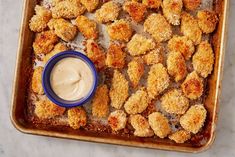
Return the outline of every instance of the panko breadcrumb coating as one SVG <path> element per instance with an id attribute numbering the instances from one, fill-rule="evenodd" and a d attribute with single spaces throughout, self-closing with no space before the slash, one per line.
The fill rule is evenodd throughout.
<path id="1" fill-rule="evenodd" d="M 181 88 L 185 96 L 188 97 L 188 98 L 193 100 L 198 98 L 202 95 L 203 91 L 203 79 L 199 77 L 197 73 L 195 71 L 189 74 L 188 75 L 184 81 L 181 85 Z"/>
<path id="2" fill-rule="evenodd" d="M 91 20 L 85 16 L 81 15 L 83 16 L 78 16 L 75 21 L 75 25 L 77 26 L 79 30 L 83 35 L 85 38 L 92 39 L 97 39 L 98 37 L 98 32 L 97 23 L 95 21 Z"/>
<path id="3" fill-rule="evenodd" d="M 96 91 L 95 94 L 95 95 L 92 101 L 92 115 L 99 118 L 106 117 L 108 115 L 109 109 L 109 91 L 107 85 L 103 84 L 103 85 L 98 86 Z"/>
<path id="4" fill-rule="evenodd" d="M 111 113 L 110 114 L 108 118 L 108 123 L 112 130 L 117 131 L 125 128 L 127 120 L 126 113 L 122 110 L 117 110 Z"/>
<path id="5" fill-rule="evenodd" d="M 135 114 L 137 115 L 131 115 L 130 118 L 130 122 L 133 128 L 135 129 L 134 134 L 135 136 L 144 137 L 150 137 L 154 135 L 153 131 L 150 127 L 146 118 L 145 118 L 139 114 Z"/>
<path id="6" fill-rule="evenodd" d="M 180 36 L 175 35 L 172 39 L 170 39 L 167 46 L 168 46 L 169 51 L 178 52 L 180 52 L 183 56 L 186 59 L 184 60 L 189 60 L 194 52 L 195 50 L 193 42 L 185 36 Z"/>
<path id="7" fill-rule="evenodd" d="M 88 12 L 91 12 L 95 10 L 99 4 L 99 0 L 80 0 L 80 2 L 83 6 L 84 5 Z"/>
<path id="8" fill-rule="evenodd" d="M 123 19 L 119 19 L 121 20 L 116 20 L 115 22 L 111 24 L 107 27 L 107 31 L 111 40 L 116 40 L 128 42 L 130 39 L 132 35 L 133 30 L 132 29 L 130 23 Z"/>
<path id="9" fill-rule="evenodd" d="M 68 50 L 68 47 L 64 44 L 60 42 L 55 45 L 53 50 L 47 54 L 45 56 L 43 59 L 44 63 L 48 62 L 49 59 L 55 55 L 61 52 Z"/>
<path id="10" fill-rule="evenodd" d="M 133 1 L 126 1 L 123 5 L 123 10 L 127 12 L 135 22 L 141 22 L 144 18 L 147 11 L 147 9 L 145 5 L 141 3 Z"/>
<path id="11" fill-rule="evenodd" d="M 156 48 L 145 55 L 143 57 L 145 64 L 150 65 L 151 65 L 159 63 L 163 63 L 164 59 L 163 54 L 163 48 L 161 44 L 156 44 Z"/>
<path id="12" fill-rule="evenodd" d="M 216 25 L 219 20 L 215 12 L 213 11 L 205 10 L 201 10 L 203 11 L 198 11 L 197 15 L 198 23 L 199 26 L 203 32 L 208 34 L 209 33 L 213 32 L 215 30 L 216 26 Z"/>
<path id="13" fill-rule="evenodd" d="M 189 132 L 185 130 L 181 130 L 177 131 L 167 137 L 170 137 L 168 138 L 176 142 L 177 143 L 183 143 L 190 139 L 191 137 L 191 136 L 190 132 Z"/>
<path id="14" fill-rule="evenodd" d="M 182 0 L 163 0 L 162 6 L 163 12 L 163 14 L 170 24 L 171 23 L 173 25 L 180 25 L 181 12 L 183 7 L 183 3 Z"/>
<path id="15" fill-rule="evenodd" d="M 145 6 L 146 4 L 146 7 L 150 8 L 157 9 L 161 6 L 162 2 L 162 0 L 142 0 L 142 2 Z"/>
<path id="16" fill-rule="evenodd" d="M 156 46 L 155 42 L 151 39 L 149 39 L 144 36 L 139 34 L 135 34 L 129 42 L 128 42 L 127 46 L 128 52 L 129 50 L 130 55 L 135 56 L 144 54 L 148 51 L 152 50 Z"/>
<path id="17" fill-rule="evenodd" d="M 147 17 L 147 18 L 144 23 L 144 31 L 147 32 L 152 35 L 154 39 L 158 42 L 161 42 L 166 41 L 170 39 L 172 35 L 172 30 L 171 26 L 167 21 L 163 15 L 154 13 Z"/>
<path id="18" fill-rule="evenodd" d="M 106 2 L 106 3 L 102 5 L 102 7 L 95 12 L 95 16 L 98 22 L 102 23 L 106 23 L 111 21 L 115 21 L 118 18 L 119 14 L 119 13 L 121 9 L 119 4 L 111 0 L 112 1 Z"/>
<path id="19" fill-rule="evenodd" d="M 34 92 L 38 94 L 43 94 L 44 92 L 42 84 L 42 79 L 43 67 L 37 67 L 34 71 L 32 77 L 32 82 L 31 87 L 33 91 Z"/>
<path id="20" fill-rule="evenodd" d="M 189 10 L 194 10 L 198 8 L 201 3 L 201 0 L 183 0 L 184 7 Z"/>
<path id="21" fill-rule="evenodd" d="M 155 134 L 156 135 L 161 138 L 165 138 L 169 133 L 170 135 L 171 130 L 168 120 L 164 115 L 159 112 L 155 112 L 151 113 L 148 117 L 148 121 Z"/>
<path id="22" fill-rule="evenodd" d="M 51 13 L 52 12 L 44 7 L 37 5 L 36 4 L 35 11 L 36 15 L 34 15 L 31 19 L 29 24 L 30 30 L 36 32 L 40 32 L 44 30 L 47 26 L 47 24 L 51 18 L 52 17 Z"/>
<path id="23" fill-rule="evenodd" d="M 189 100 L 185 97 L 183 96 L 182 91 L 181 91 L 177 89 L 173 89 L 165 93 L 161 98 L 161 106 L 163 110 L 171 114 L 184 114 L 188 108 L 189 106 Z"/>
<path id="24" fill-rule="evenodd" d="M 170 83 L 170 79 L 168 73 L 167 74 L 167 70 L 161 63 L 157 63 L 159 64 L 152 65 L 148 74 L 147 83 L 147 89 L 149 97 L 149 98 L 153 99 L 160 94 L 168 87 Z"/>
<path id="25" fill-rule="evenodd" d="M 87 117 L 86 112 L 83 107 L 76 107 L 68 109 L 68 120 L 69 126 L 73 128 L 74 129 L 79 129 L 81 127 L 85 126 L 87 123 Z"/>
<path id="26" fill-rule="evenodd" d="M 214 54 L 211 45 L 207 42 L 209 41 L 202 41 L 198 47 L 198 48 L 192 59 L 192 63 L 195 70 L 198 73 L 203 77 L 205 78 L 211 73 L 213 69 L 214 59 Z"/>
<path id="27" fill-rule="evenodd" d="M 195 134 L 201 129 L 204 124 L 206 117 L 207 112 L 203 105 L 201 104 L 197 104 L 192 106 L 191 106 L 187 112 L 180 118 L 180 123 L 183 128 L 187 131 L 191 132 Z"/>
<path id="28" fill-rule="evenodd" d="M 114 70 L 114 75 L 113 75 L 111 88 L 109 94 L 111 101 L 111 106 L 117 109 L 120 109 L 127 98 L 129 94 L 129 88 L 128 81 L 126 80 L 124 75 L 117 70 Z"/>
<path id="29" fill-rule="evenodd" d="M 184 12 L 183 14 L 182 12 L 181 20 L 182 18 L 181 23 L 181 32 L 191 40 L 193 41 L 195 45 L 198 45 L 201 41 L 202 36 L 202 32 L 200 28 L 199 27 L 197 20 L 191 15 L 188 13 Z"/>

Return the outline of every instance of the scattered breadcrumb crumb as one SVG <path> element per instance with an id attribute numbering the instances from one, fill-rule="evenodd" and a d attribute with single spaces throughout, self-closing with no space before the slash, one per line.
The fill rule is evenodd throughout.
<path id="1" fill-rule="evenodd" d="M 127 120 L 126 115 L 127 114 L 123 111 L 121 110 L 117 110 L 111 113 L 110 114 L 108 118 L 108 123 L 112 130 L 117 131 L 125 128 Z"/>
<path id="2" fill-rule="evenodd" d="M 87 123 L 87 117 L 86 112 L 83 107 L 76 107 L 68 109 L 68 120 L 69 126 L 73 128 L 74 129 L 79 129 L 81 127 L 85 126 Z"/>
<path id="3" fill-rule="evenodd" d="M 217 23 L 219 20 L 215 12 L 214 11 L 202 10 L 203 11 L 198 11 L 197 15 L 198 23 L 199 26 L 203 32 L 209 34 L 207 33 L 211 33 L 215 30 Z"/>
<path id="4" fill-rule="evenodd" d="M 142 0 L 142 2 L 145 6 L 146 4 L 146 7 L 150 8 L 157 9 L 161 6 L 162 2 L 162 0 Z"/>
<path id="5" fill-rule="evenodd" d="M 201 3 L 201 0 L 183 0 L 184 7 L 189 10 L 194 10 L 198 8 Z"/>
<path id="6" fill-rule="evenodd" d="M 50 58 L 59 53 L 64 51 L 68 50 L 68 47 L 64 44 L 60 42 L 55 45 L 53 50 L 47 54 L 45 56 L 43 59 L 44 63 L 47 63 L 48 62 Z"/>
<path id="7" fill-rule="evenodd" d="M 80 0 L 80 3 L 85 6 L 88 11 L 88 12 L 92 12 L 97 8 L 99 4 L 99 0 Z"/>
<path id="8" fill-rule="evenodd" d="M 38 94 L 43 94 L 44 92 L 42 84 L 42 79 L 43 67 L 37 67 L 34 71 L 32 77 L 32 82 L 31 86 L 33 91 L 34 92 Z"/>
<path id="9" fill-rule="evenodd" d="M 123 6 L 123 10 L 127 12 L 130 15 L 133 20 L 137 22 L 141 22 L 144 18 L 147 11 L 147 9 L 145 5 L 144 4 L 133 1 L 126 1 Z"/>
<path id="10" fill-rule="evenodd" d="M 170 137 L 168 138 L 176 142 L 177 143 L 183 143 L 190 139 L 191 137 L 191 136 L 190 132 L 189 132 L 185 130 L 181 130 L 177 131 L 167 137 Z"/>

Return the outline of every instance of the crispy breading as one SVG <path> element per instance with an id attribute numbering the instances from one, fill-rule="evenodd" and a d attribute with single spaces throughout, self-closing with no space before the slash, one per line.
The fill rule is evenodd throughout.
<path id="1" fill-rule="evenodd" d="M 85 6 L 88 12 L 92 12 L 96 9 L 99 4 L 99 0 L 80 0 L 80 3 Z"/>
<path id="2" fill-rule="evenodd" d="M 55 34 L 53 30 L 52 32 L 50 29 L 50 31 L 46 31 L 39 33 L 37 33 L 33 44 L 34 53 L 37 54 L 41 53 L 46 54 L 50 52 L 54 47 L 54 43 L 55 44 L 57 43 L 59 39 L 56 34 Z"/>
<path id="3" fill-rule="evenodd" d="M 68 109 L 68 120 L 69 126 L 73 128 L 74 129 L 79 129 L 81 127 L 85 126 L 87 123 L 87 117 L 86 112 L 83 107 L 76 107 Z"/>
<path id="4" fill-rule="evenodd" d="M 189 10 L 194 10 L 198 8 L 201 3 L 201 0 L 183 0 L 184 7 Z"/>
<path id="5" fill-rule="evenodd" d="M 148 74 L 147 83 L 147 89 L 149 97 L 149 98 L 153 99 L 160 94 L 168 87 L 170 83 L 170 79 L 168 73 L 167 74 L 167 70 L 161 63 L 157 63 L 159 64 L 152 65 Z"/>
<path id="6" fill-rule="evenodd" d="M 99 86 L 98 85 L 97 91 L 96 89 L 95 95 L 92 101 L 92 115 L 99 118 L 106 117 L 108 115 L 109 109 L 109 92 L 107 85 L 103 84 Z"/>
<path id="7" fill-rule="evenodd" d="M 34 92 L 38 94 L 43 94 L 44 92 L 42 84 L 42 79 L 43 67 L 37 67 L 34 71 L 32 76 L 32 80 L 31 87 L 33 91 Z"/>
<path id="8" fill-rule="evenodd" d="M 169 74 L 175 78 L 173 79 L 177 82 L 181 80 L 186 77 L 187 72 L 186 61 L 185 63 L 184 57 L 180 54 L 182 53 L 175 51 L 177 52 L 172 52 L 174 51 L 170 52 L 169 53 L 167 59 L 167 69 Z"/>
<path id="9" fill-rule="evenodd" d="M 163 14 L 170 24 L 171 23 L 173 25 L 180 25 L 181 12 L 183 7 L 183 3 L 182 0 L 163 0 L 162 6 L 163 12 Z"/>
<path id="10" fill-rule="evenodd" d="M 117 3 L 113 1 L 109 1 L 102 5 L 102 7 L 95 12 L 95 16 L 98 22 L 102 23 L 106 23 L 111 21 L 115 21 L 118 18 L 120 10 L 121 10 L 119 3 Z"/>
<path id="11" fill-rule="evenodd" d="M 183 143 L 190 139 L 191 137 L 191 136 L 190 132 L 189 132 L 185 130 L 181 130 L 177 131 L 167 137 L 170 137 L 168 138 L 176 142 L 177 143 Z"/>
<path id="12" fill-rule="evenodd" d="M 145 64 L 150 65 L 156 64 L 159 63 L 163 63 L 164 59 L 163 54 L 163 50 L 164 50 L 162 45 L 160 43 L 156 44 L 156 45 L 155 49 L 151 51 L 145 55 L 143 57 Z"/>
<path id="13" fill-rule="evenodd" d="M 75 21 L 75 25 L 77 26 L 79 30 L 83 35 L 85 37 L 89 39 L 97 39 L 98 37 L 98 32 L 97 23 L 93 20 L 90 19 L 85 16 L 78 16 Z"/>
<path id="14" fill-rule="evenodd" d="M 161 42 L 166 41 L 170 39 L 172 35 L 172 30 L 171 26 L 165 18 L 165 17 L 160 14 L 159 14 L 154 13 L 147 17 L 147 18 L 144 23 L 144 31 L 147 32 L 152 35 L 154 39 L 158 42 Z"/>
<path id="15" fill-rule="evenodd" d="M 198 98 L 202 95 L 203 91 L 203 79 L 199 77 L 197 73 L 196 72 L 196 71 L 193 72 L 187 75 L 186 79 L 184 81 L 181 85 L 181 88 L 185 96 L 188 97 L 188 98 L 193 100 Z"/>
<path id="16" fill-rule="evenodd" d="M 44 63 L 48 62 L 49 59 L 55 55 L 61 52 L 68 50 L 68 47 L 62 43 L 60 42 L 55 45 L 53 50 L 47 54 L 45 56 L 43 59 Z"/>
<path id="17" fill-rule="evenodd" d="M 202 32 L 198 25 L 198 23 L 196 19 L 188 13 L 184 12 L 183 11 L 181 18 L 182 19 L 181 22 L 181 32 L 191 40 L 193 41 L 195 45 L 198 45 L 201 41 L 202 36 Z"/>
<path id="18" fill-rule="evenodd" d="M 147 9 L 145 5 L 141 3 L 133 1 L 126 1 L 123 5 L 123 10 L 125 11 L 130 15 L 133 20 L 137 22 L 141 22 L 144 18 L 147 11 Z"/>
<path id="19" fill-rule="evenodd" d="M 211 73 L 213 69 L 214 59 L 214 54 L 211 45 L 207 42 L 209 41 L 202 41 L 198 47 L 198 48 L 192 59 L 192 63 L 195 70 L 198 73 L 203 77 L 205 78 Z"/>
<path id="20" fill-rule="evenodd" d="M 204 124 L 206 117 L 207 112 L 203 105 L 201 104 L 197 104 L 192 106 L 191 106 L 187 112 L 180 118 L 180 123 L 183 128 L 187 131 L 191 132 L 195 134 L 201 129 Z"/>
<path id="21" fill-rule="evenodd" d="M 146 54 L 146 52 L 151 50 L 154 49 L 156 44 L 155 43 L 152 39 L 147 38 L 144 36 L 139 34 L 135 34 L 129 42 L 128 42 L 127 46 L 128 52 L 129 50 L 130 55 L 135 56 L 139 55 Z"/>
<path id="22" fill-rule="evenodd" d="M 189 100 L 185 97 L 183 95 L 181 90 L 176 89 L 172 89 L 166 93 L 161 97 L 161 106 L 163 110 L 171 114 L 184 114 L 188 108 L 189 106 Z"/>
<path id="23" fill-rule="evenodd" d="M 108 123 L 112 130 L 117 131 L 125 128 L 127 120 L 126 115 L 126 113 L 122 110 L 117 110 L 111 113 L 110 114 L 108 118 Z"/>
<path id="24" fill-rule="evenodd" d="M 164 115 L 159 112 L 155 112 L 151 113 L 148 117 L 148 121 L 155 134 L 156 135 L 161 138 L 165 138 L 169 133 L 170 135 L 171 130 L 168 120 Z"/>
<path id="25" fill-rule="evenodd" d="M 52 12 L 44 7 L 37 5 L 36 4 L 35 11 L 36 14 L 30 19 L 29 26 L 30 29 L 35 32 L 40 32 L 44 30 L 47 26 L 47 24 L 51 18 L 52 17 L 51 13 Z"/>
<path id="26" fill-rule="evenodd" d="M 215 30 L 216 26 L 216 25 L 219 20 L 215 12 L 214 11 L 204 10 L 200 10 L 202 11 L 198 11 L 197 15 L 198 23 L 199 26 L 203 32 L 208 34 L 209 33 L 213 32 Z"/>
<path id="27" fill-rule="evenodd" d="M 128 42 L 130 39 L 132 35 L 133 30 L 132 29 L 130 23 L 123 19 L 119 19 L 121 20 L 116 20 L 115 22 L 111 24 L 107 27 L 107 31 L 109 35 L 110 39 L 115 40 L 123 41 Z"/>
<path id="28" fill-rule="evenodd" d="M 121 69 L 123 68 L 125 64 L 125 60 L 126 54 L 123 50 L 123 47 L 121 45 L 113 43 L 111 43 L 108 49 L 108 51 L 106 55 L 106 65 L 109 67 L 115 68 L 119 68 Z"/>
<path id="29" fill-rule="evenodd" d="M 162 0 L 142 0 L 142 3 L 145 5 L 147 6 L 145 7 L 157 9 L 161 6 L 162 2 Z"/>
<path id="30" fill-rule="evenodd" d="M 114 74 L 113 75 L 111 88 L 109 94 L 111 101 L 111 106 L 117 109 L 120 109 L 127 98 L 129 94 L 129 88 L 128 81 L 126 80 L 124 75 L 117 70 L 114 70 Z"/>
<path id="31" fill-rule="evenodd" d="M 183 56 L 186 59 L 184 60 L 189 60 L 194 52 L 195 50 L 193 42 L 185 36 L 180 36 L 175 35 L 172 39 L 170 39 L 167 46 L 168 46 L 169 51 L 178 52 L 180 52 Z"/>
<path id="32" fill-rule="evenodd" d="M 134 134 L 135 136 L 144 137 L 150 137 L 154 135 L 153 131 L 150 127 L 146 118 L 145 118 L 139 114 L 135 114 L 137 115 L 131 115 L 130 118 L 130 122 L 133 128 L 135 129 Z"/>

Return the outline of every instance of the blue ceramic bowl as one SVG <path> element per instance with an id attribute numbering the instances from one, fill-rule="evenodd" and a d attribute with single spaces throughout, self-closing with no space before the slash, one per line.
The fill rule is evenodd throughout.
<path id="1" fill-rule="evenodd" d="M 42 83 L 46 96 L 54 103 L 60 106 L 68 108 L 79 106 L 80 106 L 86 103 L 93 95 L 96 89 L 97 85 L 98 76 L 94 65 L 90 59 L 88 57 L 81 53 L 76 51 L 65 51 L 60 53 L 59 53 L 52 57 L 47 63 L 43 71 L 42 79 Z M 66 58 L 67 57 L 73 57 L 78 58 L 84 61 L 90 68 L 93 74 L 94 79 L 92 87 L 90 91 L 87 96 L 78 100 L 72 101 L 70 101 L 62 99 L 55 94 L 51 87 L 50 82 L 50 75 L 53 68 L 56 63 L 62 59 Z"/>

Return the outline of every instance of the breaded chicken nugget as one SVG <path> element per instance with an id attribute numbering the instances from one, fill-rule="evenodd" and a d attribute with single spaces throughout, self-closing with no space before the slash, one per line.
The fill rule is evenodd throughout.
<path id="1" fill-rule="evenodd" d="M 68 47 L 62 43 L 60 42 L 55 45 L 53 50 L 47 54 L 45 56 L 43 60 L 45 64 L 51 57 L 52 57 L 57 54 L 64 51 L 68 50 Z"/>
<path id="2" fill-rule="evenodd" d="M 176 142 L 177 143 L 183 143 L 191 138 L 191 136 L 190 132 L 189 132 L 185 130 L 181 130 L 177 131 L 167 137 L 170 137 L 168 138 Z"/>
<path id="3" fill-rule="evenodd" d="M 52 12 L 44 7 L 37 5 L 36 5 L 35 9 L 36 15 L 33 16 L 30 21 L 29 26 L 32 31 L 36 32 L 40 32 L 44 30 L 47 26 L 47 24 L 51 18 L 52 17 L 51 13 Z"/>
<path id="4" fill-rule="evenodd" d="M 123 19 L 119 19 L 121 20 L 117 20 L 113 23 L 107 27 L 107 31 L 109 35 L 110 39 L 114 40 L 118 40 L 128 42 L 130 39 L 132 35 L 133 30 L 132 29 L 130 23 Z"/>
<path id="5" fill-rule="evenodd" d="M 79 129 L 81 127 L 85 126 L 87 123 L 87 117 L 86 112 L 83 107 L 76 107 L 68 109 L 68 120 L 69 126 L 73 128 L 74 129 Z"/>
<path id="6" fill-rule="evenodd" d="M 204 124 L 206 117 L 207 112 L 203 105 L 201 104 L 197 104 L 195 105 L 190 107 L 188 111 L 180 118 L 180 123 L 183 128 L 187 131 L 191 132 L 195 134 L 201 129 Z"/>
<path id="7" fill-rule="evenodd" d="M 152 35 L 154 39 L 158 42 L 161 42 L 166 41 L 170 39 L 172 35 L 172 30 L 171 26 L 164 17 L 160 14 L 153 13 L 145 20 L 144 25 L 144 31 L 147 32 Z"/>
<path id="8" fill-rule="evenodd" d="M 182 12 L 181 21 L 181 32 L 191 40 L 193 41 L 195 45 L 198 45 L 201 41 L 202 36 L 202 32 L 198 25 L 198 23 L 196 19 L 188 13 L 184 12 L 183 14 Z"/>
<path id="9" fill-rule="evenodd" d="M 202 95 L 203 91 L 203 79 L 199 77 L 197 73 L 195 71 L 189 74 L 188 75 L 184 81 L 181 85 L 181 88 L 185 96 L 188 97 L 188 98 L 193 100 L 198 98 Z"/>
<path id="10" fill-rule="evenodd" d="M 50 29 L 50 31 L 46 31 L 39 33 L 37 33 L 33 44 L 34 53 L 37 54 L 41 53 L 46 54 L 50 52 L 54 47 L 54 43 L 55 44 L 57 43 L 59 39 L 56 34 L 55 34 L 53 30 L 52 32 Z"/>
<path id="11" fill-rule="evenodd" d="M 123 47 L 121 45 L 113 43 L 111 43 L 110 47 L 109 45 L 108 51 L 106 55 L 106 64 L 108 67 L 117 68 L 121 68 L 121 69 L 123 68 L 125 64 L 125 60 L 126 54 L 123 50 Z"/>
<path id="12" fill-rule="evenodd" d="M 32 82 L 31 87 L 33 91 L 34 92 L 38 94 L 43 94 L 44 92 L 42 85 L 42 76 L 43 68 L 41 67 L 37 67 L 34 71 L 32 77 Z"/>
<path id="13" fill-rule="evenodd" d="M 214 11 L 202 10 L 203 11 L 198 11 L 197 16 L 198 20 L 198 24 L 201 29 L 203 32 L 208 34 L 209 33 L 213 32 L 215 30 L 216 26 L 216 25 L 219 20 L 215 12 Z"/>
<path id="14" fill-rule="evenodd" d="M 127 98 L 129 94 L 129 87 L 128 82 L 123 74 L 116 70 L 114 70 L 114 75 L 113 75 L 111 88 L 109 94 L 111 101 L 111 106 L 117 109 L 120 109 Z"/>
<path id="15" fill-rule="evenodd" d="M 167 61 L 167 69 L 169 74 L 175 78 L 173 79 L 177 82 L 181 80 L 185 77 L 187 73 L 187 69 L 186 64 L 184 58 L 181 54 L 182 53 L 175 51 L 177 52 L 171 52 L 168 54 Z"/>
<path id="16" fill-rule="evenodd" d="M 123 6 L 123 10 L 127 12 L 130 15 L 133 20 L 137 22 L 141 22 L 143 19 L 147 10 L 146 6 L 144 4 L 133 1 L 126 1 Z"/>
<path id="17" fill-rule="evenodd" d="M 148 8 L 152 8 L 157 9 L 161 6 L 162 2 L 162 0 L 142 0 L 142 3 L 148 7 Z"/>
<path id="18" fill-rule="evenodd" d="M 164 115 L 159 112 L 153 112 L 155 113 L 151 113 L 148 117 L 148 121 L 155 134 L 156 135 L 161 138 L 165 138 L 169 133 L 170 135 L 171 130 L 168 120 Z"/>
<path id="19" fill-rule="evenodd" d="M 130 80 L 133 87 L 136 88 L 138 85 L 141 78 L 144 73 L 144 64 L 142 59 L 140 58 L 135 58 L 130 62 L 128 63 L 128 67 L 127 72 Z"/>
<path id="20" fill-rule="evenodd" d="M 171 23 L 173 25 L 180 25 L 181 12 L 183 7 L 183 3 L 182 0 L 163 0 L 162 6 L 163 10 L 163 14 L 170 24 Z"/>
<path id="21" fill-rule="evenodd" d="M 146 118 L 145 118 L 139 114 L 135 114 L 137 115 L 131 115 L 130 118 L 130 122 L 133 128 L 135 129 L 134 134 L 135 136 L 144 137 L 150 137 L 154 135 L 153 131 L 150 127 Z"/>
<path id="22" fill-rule="evenodd" d="M 197 72 L 203 77 L 205 78 L 211 73 L 213 69 L 214 59 L 214 54 L 211 45 L 207 42 L 209 41 L 202 41 L 198 47 L 198 48 L 192 59 L 192 63 L 195 70 Z"/>
<path id="23" fill-rule="evenodd" d="M 99 118 L 106 117 L 108 115 L 109 109 L 109 91 L 107 85 L 104 84 L 99 86 L 98 87 L 96 91 L 95 95 L 92 101 L 92 115 Z"/>
<path id="24" fill-rule="evenodd" d="M 126 113 L 122 110 L 117 110 L 111 113 L 110 114 L 108 118 L 108 123 L 112 130 L 117 131 L 125 128 L 127 120 L 126 115 Z"/>
<path id="25" fill-rule="evenodd" d="M 119 13 L 121 9 L 119 4 L 113 1 L 109 1 L 102 5 L 102 7 L 95 12 L 95 16 L 98 22 L 102 23 L 106 23 L 111 21 L 115 21 L 118 18 L 119 14 Z"/>
<path id="26" fill-rule="evenodd" d="M 183 96 L 182 91 L 176 89 L 172 89 L 163 95 L 161 99 L 161 105 L 162 109 L 169 113 L 174 114 L 183 114 L 185 113 L 189 106 L 189 100 L 185 97 Z"/>
<path id="27" fill-rule="evenodd" d="M 135 34 L 129 42 L 128 42 L 127 46 L 128 52 L 129 50 L 130 55 L 135 56 L 145 54 L 146 52 L 151 50 L 154 49 L 155 45 L 156 45 L 154 41 L 151 39 L 149 39 L 144 36 L 139 34 Z"/>
<path id="28" fill-rule="evenodd" d="M 80 3 L 85 6 L 89 13 L 90 12 L 91 12 L 95 10 L 99 4 L 99 0 L 80 0 Z"/>
<path id="29" fill-rule="evenodd" d="M 98 32 L 97 23 L 95 21 L 91 20 L 85 16 L 78 16 L 75 21 L 75 25 L 77 26 L 79 30 L 83 35 L 85 37 L 89 39 L 97 39 L 98 37 Z"/>
<path id="30" fill-rule="evenodd" d="M 193 42 L 185 36 L 180 36 L 175 35 L 172 39 L 170 39 L 167 46 L 168 46 L 169 51 L 178 52 L 180 52 L 183 56 L 186 59 L 184 60 L 189 60 L 194 52 L 195 50 Z"/>
<path id="31" fill-rule="evenodd" d="M 147 89 L 149 97 L 149 98 L 153 99 L 160 94 L 169 86 L 170 80 L 169 76 L 167 72 L 167 70 L 161 63 L 157 63 L 159 64 L 152 65 L 148 74 L 147 83 Z"/>
<path id="32" fill-rule="evenodd" d="M 145 64 L 150 65 L 156 64 L 159 63 L 163 63 L 164 59 L 163 54 L 163 48 L 161 44 L 156 44 L 156 48 L 148 53 L 149 54 L 144 55 L 143 57 Z"/>
<path id="33" fill-rule="evenodd" d="M 183 0 L 184 7 L 189 10 L 194 10 L 199 7 L 200 3 L 201 5 L 201 0 Z"/>

